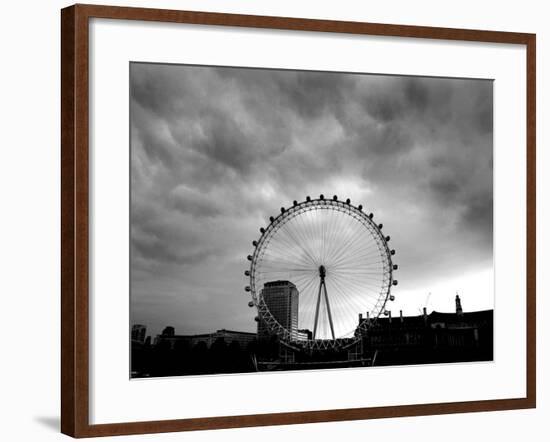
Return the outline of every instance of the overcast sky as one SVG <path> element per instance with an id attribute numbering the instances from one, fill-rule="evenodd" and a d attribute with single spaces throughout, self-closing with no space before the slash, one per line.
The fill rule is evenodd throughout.
<path id="1" fill-rule="evenodd" d="M 396 300 L 390 307 L 394 314 L 417 314 L 427 302 L 428 310 L 453 311 L 455 291 L 462 296 L 464 311 L 493 308 L 492 228 L 493 86 L 490 80 L 471 80 L 168 65 L 133 63 L 130 70 L 131 150 L 131 322 L 148 325 L 148 334 L 158 334 L 165 325 L 175 326 L 177 334 L 207 332 L 222 328 L 255 332 L 254 310 L 247 307 L 249 296 L 242 288 L 248 283 L 243 273 L 259 228 L 282 207 L 309 196 L 337 194 L 375 213 L 397 252 L 393 260 L 398 264 Z"/>

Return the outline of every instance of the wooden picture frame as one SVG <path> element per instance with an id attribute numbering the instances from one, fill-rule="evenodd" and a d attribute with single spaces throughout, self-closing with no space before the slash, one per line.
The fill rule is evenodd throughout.
<path id="1" fill-rule="evenodd" d="M 85 437 L 291 424 L 485 411 L 534 408 L 536 403 L 536 291 L 535 160 L 536 109 L 535 104 L 536 39 L 534 34 L 365 23 L 168 10 L 88 5 L 75 5 L 61 10 L 61 149 L 61 268 L 62 272 L 61 289 L 61 432 L 74 437 Z M 526 46 L 527 110 L 526 120 L 527 134 L 527 209 L 526 216 L 527 234 L 526 290 L 527 296 L 526 315 L 526 375 L 527 397 L 507 399 L 327 410 L 153 421 L 90 425 L 89 420 L 89 272 L 89 163 L 89 18 L 152 21 L 193 24 L 339 33 L 446 40 L 518 44 Z"/>

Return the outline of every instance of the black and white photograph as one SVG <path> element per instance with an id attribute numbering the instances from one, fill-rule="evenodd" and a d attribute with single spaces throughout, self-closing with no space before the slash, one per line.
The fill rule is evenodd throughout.
<path id="1" fill-rule="evenodd" d="M 362 72 L 329 72 L 131 62 L 130 67 L 130 334 L 131 378 L 309 370 L 342 369 L 405 365 L 493 362 L 493 312 L 495 304 L 493 257 L 493 81 L 489 79 L 421 77 Z"/>

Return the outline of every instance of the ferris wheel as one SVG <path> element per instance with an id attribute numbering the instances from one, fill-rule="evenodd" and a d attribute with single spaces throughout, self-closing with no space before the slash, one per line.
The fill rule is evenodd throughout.
<path id="1" fill-rule="evenodd" d="M 253 242 L 254 250 L 248 257 L 250 268 L 244 272 L 251 282 L 245 289 L 253 296 L 248 306 L 258 308 L 257 320 L 273 335 L 277 335 L 282 342 L 294 347 L 314 349 L 327 349 L 339 347 L 359 339 L 362 332 L 372 325 L 381 314 L 390 314 L 386 309 L 387 302 L 395 300 L 390 288 L 398 283 L 393 277 L 393 272 L 399 267 L 392 263 L 392 256 L 396 253 L 387 246 L 391 238 L 382 233 L 383 224 L 375 224 L 373 214 L 365 213 L 361 205 L 354 206 L 349 199 L 342 201 L 335 196 L 330 200 L 321 195 L 317 200 L 308 196 L 304 202 L 294 201 L 291 207 L 282 209 L 278 217 L 270 217 L 269 226 L 260 228 L 261 237 Z"/>

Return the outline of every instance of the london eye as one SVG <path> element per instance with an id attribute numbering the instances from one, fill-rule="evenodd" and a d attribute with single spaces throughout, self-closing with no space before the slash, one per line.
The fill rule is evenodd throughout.
<path id="1" fill-rule="evenodd" d="M 354 206 L 349 199 L 342 201 L 335 196 L 329 199 L 321 195 L 315 199 L 308 196 L 304 202 L 295 201 L 289 208 L 282 207 L 277 217 L 270 217 L 268 225 L 260 228 L 260 237 L 253 241 L 254 250 L 248 257 L 251 266 L 244 272 L 251 282 L 245 287 L 252 297 L 249 306 L 258 308 L 257 320 L 262 322 L 272 335 L 276 335 L 284 343 L 297 348 L 322 349 L 336 348 L 357 341 L 362 333 L 374 324 L 379 315 L 389 314 L 385 305 L 394 299 L 390 289 L 398 283 L 394 278 L 394 272 L 398 267 L 391 261 L 395 251 L 389 248 L 390 237 L 383 234 L 383 224 L 376 224 L 373 213 L 366 213 L 361 205 Z M 298 320 L 291 323 L 274 310 L 273 304 L 267 297 L 267 288 L 275 283 L 283 282 L 296 289 L 297 307 L 295 311 Z M 365 320 L 358 320 L 360 314 Z"/>

